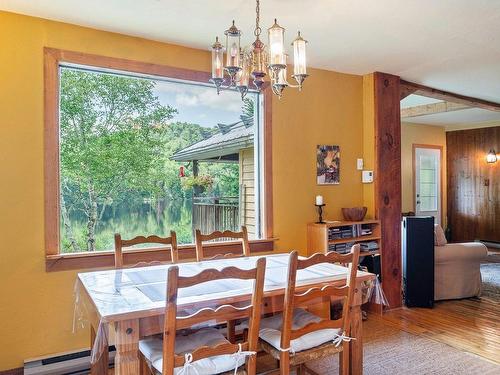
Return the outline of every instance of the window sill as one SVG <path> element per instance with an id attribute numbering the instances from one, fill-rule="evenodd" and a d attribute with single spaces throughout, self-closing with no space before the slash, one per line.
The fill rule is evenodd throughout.
<path id="1" fill-rule="evenodd" d="M 87 269 L 102 268 L 110 268 L 114 266 L 114 251 L 99 251 L 101 252 L 51 255 L 46 256 L 46 272 Z M 141 262 L 162 261 L 170 261 L 170 251 L 160 248 L 149 248 L 145 249 L 135 249 L 124 252 L 124 264 L 135 264 Z M 241 243 L 237 241 L 230 241 L 222 243 L 215 243 L 205 244 L 207 257 L 222 253 L 229 253 L 237 251 L 241 251 Z M 275 238 L 268 239 L 254 240 L 249 241 L 251 253 L 267 253 L 273 251 Z M 181 262 L 192 261 L 196 259 L 195 249 L 195 245 L 179 245 L 179 258 Z"/>

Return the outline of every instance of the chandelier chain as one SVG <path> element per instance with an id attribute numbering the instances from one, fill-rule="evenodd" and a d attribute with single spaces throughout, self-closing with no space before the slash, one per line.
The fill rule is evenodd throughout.
<path id="1" fill-rule="evenodd" d="M 260 0 L 256 0 L 256 27 L 254 31 L 254 35 L 258 38 L 259 37 L 261 33 L 260 22 Z"/>

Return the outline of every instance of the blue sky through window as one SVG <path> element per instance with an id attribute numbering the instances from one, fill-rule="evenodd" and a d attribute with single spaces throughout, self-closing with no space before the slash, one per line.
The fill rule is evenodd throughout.
<path id="1" fill-rule="evenodd" d="M 238 121 L 241 113 L 242 101 L 239 93 L 231 90 L 223 91 L 218 96 L 214 87 L 165 81 L 156 81 L 155 93 L 159 98 L 162 104 L 167 104 L 177 109 L 178 112 L 172 120 L 174 122 L 185 122 L 198 124 L 205 127 L 213 127 L 220 123 L 226 124 Z"/>

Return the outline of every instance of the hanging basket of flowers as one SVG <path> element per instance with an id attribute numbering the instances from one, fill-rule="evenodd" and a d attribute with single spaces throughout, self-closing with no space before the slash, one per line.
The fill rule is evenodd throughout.
<path id="1" fill-rule="evenodd" d="M 182 185 L 183 189 L 188 190 L 192 189 L 197 188 L 201 191 L 205 191 L 211 188 L 214 182 L 212 176 L 206 175 L 202 175 L 200 176 L 194 176 L 184 177 L 182 180 Z"/>

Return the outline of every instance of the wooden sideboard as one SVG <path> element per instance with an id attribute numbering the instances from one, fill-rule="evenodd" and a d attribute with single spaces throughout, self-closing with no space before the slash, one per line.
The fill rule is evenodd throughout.
<path id="1" fill-rule="evenodd" d="M 336 248 L 358 243 L 362 244 L 370 242 L 377 244 L 377 249 L 369 250 L 361 250 L 360 256 L 373 255 L 380 255 L 382 250 L 381 247 L 381 230 L 380 221 L 376 220 L 365 220 L 356 222 L 344 221 L 331 221 L 323 223 L 309 223 L 307 227 L 307 251 L 309 256 L 317 252 L 324 253 L 331 251 L 338 251 Z M 349 235 L 349 230 L 352 233 Z"/>

